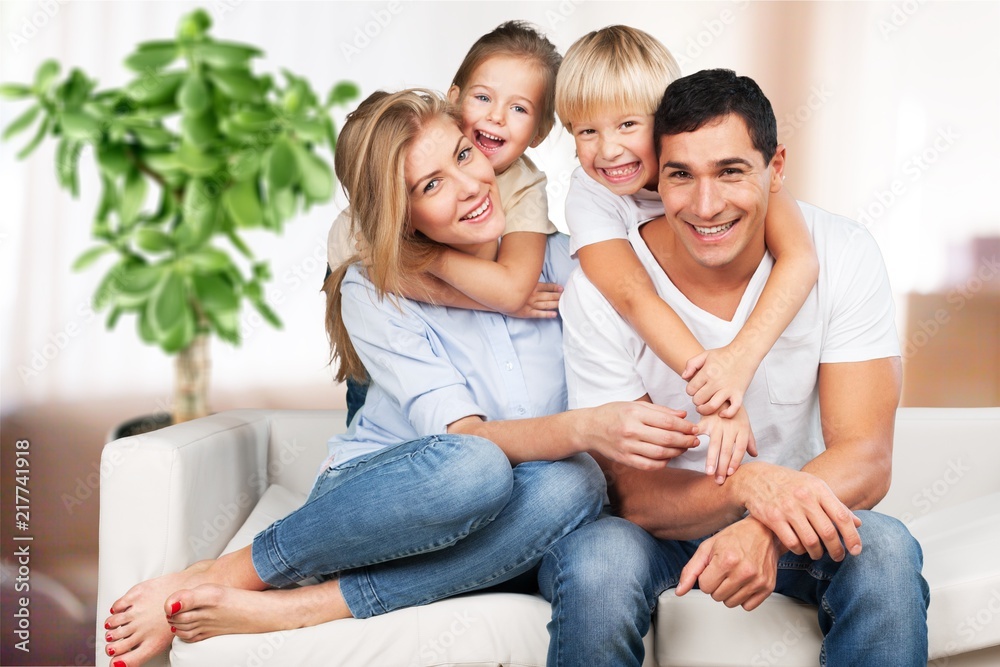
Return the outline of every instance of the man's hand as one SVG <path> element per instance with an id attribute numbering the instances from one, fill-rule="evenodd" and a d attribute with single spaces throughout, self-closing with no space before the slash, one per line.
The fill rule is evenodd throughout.
<path id="1" fill-rule="evenodd" d="M 853 555 L 861 554 L 862 544 L 857 528 L 862 523 L 819 476 L 764 462 L 752 462 L 743 466 L 737 476 L 732 478 L 736 494 L 751 515 L 770 529 L 787 549 L 799 555 L 807 553 L 815 560 L 821 558 L 825 550 L 836 562 L 845 558 L 845 547 Z"/>
<path id="2" fill-rule="evenodd" d="M 710 476 L 715 475 L 715 479 L 718 484 L 724 483 L 727 477 L 734 474 L 739 467 L 745 454 L 749 452 L 752 456 L 757 456 L 758 452 L 746 410 L 741 407 L 733 419 L 722 418 L 719 413 L 703 416 L 697 426 L 697 434 L 709 435 L 709 446 L 706 459 L 706 474 Z"/>
<path id="3" fill-rule="evenodd" d="M 556 283 L 538 282 L 533 291 L 523 306 L 518 310 L 508 314 L 514 317 L 523 318 L 553 318 L 557 316 L 559 299 L 563 291 L 563 287 Z"/>
<path id="4" fill-rule="evenodd" d="M 757 369 L 757 365 L 750 354 L 739 354 L 728 346 L 708 350 L 688 360 L 681 377 L 689 382 L 685 391 L 690 395 L 700 414 L 707 415 L 719 412 L 722 417 L 732 418 L 742 406 L 743 397 Z"/>
<path id="5" fill-rule="evenodd" d="M 774 590 L 777 572 L 777 562 L 783 550 L 773 533 L 751 516 L 729 526 L 703 542 L 682 571 L 675 593 L 680 597 L 692 589 L 697 581 L 700 589 L 730 608 L 741 606 L 748 612 L 760 605 Z"/>
<path id="6" fill-rule="evenodd" d="M 589 450 L 598 453 L 611 461 L 621 463 L 640 470 L 655 470 L 664 468 L 669 460 L 698 445 L 699 441 L 695 436 L 695 425 L 684 418 L 687 413 L 642 401 L 608 403 L 599 407 L 573 411 L 580 417 L 573 422 L 578 430 L 577 437 L 586 443 Z"/>

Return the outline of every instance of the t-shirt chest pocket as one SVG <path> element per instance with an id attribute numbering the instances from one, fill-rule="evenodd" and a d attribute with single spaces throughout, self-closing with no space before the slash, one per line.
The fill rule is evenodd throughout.
<path id="1" fill-rule="evenodd" d="M 764 360 L 769 399 L 772 404 L 788 405 L 801 403 L 810 398 L 816 385 L 822 344 L 821 326 L 817 325 L 811 330 L 780 337 Z"/>

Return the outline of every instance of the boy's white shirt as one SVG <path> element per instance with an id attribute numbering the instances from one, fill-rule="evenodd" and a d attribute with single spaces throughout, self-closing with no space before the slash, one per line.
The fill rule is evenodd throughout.
<path id="1" fill-rule="evenodd" d="M 580 247 L 612 239 L 627 240 L 629 232 L 641 223 L 663 215 L 664 207 L 657 191 L 642 189 L 632 195 L 622 196 L 614 194 L 603 185 L 592 178 L 579 166 L 573 172 L 566 200 L 565 215 L 570 234 L 570 255 L 575 257 Z"/>
<path id="2" fill-rule="evenodd" d="M 857 223 L 806 204 L 800 204 L 821 261 L 819 279 L 801 309 L 772 348 L 752 379 L 744 400 L 761 454 L 757 459 L 799 469 L 824 449 L 818 406 L 818 372 L 819 364 L 870 360 L 900 355 L 891 292 L 881 254 L 869 232 Z M 570 409 L 596 406 L 612 401 L 632 401 L 648 393 L 653 403 L 687 411 L 689 419 L 698 420 L 698 414 L 685 390 L 687 383 L 660 361 L 578 268 L 572 275 L 560 300 Z M 661 296 L 681 318 L 706 349 L 730 344 L 756 304 L 773 265 L 773 258 L 767 252 L 749 283 L 731 322 L 724 321 L 692 304 L 668 278 L 642 239 L 637 224 L 627 236 Z M 706 447 L 701 446 L 673 460 L 671 466 L 704 472 Z"/>
<path id="3" fill-rule="evenodd" d="M 558 229 L 549 221 L 546 190 L 546 175 L 526 156 L 522 155 L 506 170 L 497 176 L 499 193 L 506 220 L 504 234 L 526 231 L 547 234 L 555 233 Z M 327 255 L 330 267 L 336 268 L 356 254 L 350 208 L 346 208 L 337 216 L 328 233 Z"/>

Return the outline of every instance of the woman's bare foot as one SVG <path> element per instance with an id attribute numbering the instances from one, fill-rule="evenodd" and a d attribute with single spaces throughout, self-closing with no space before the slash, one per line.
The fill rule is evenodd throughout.
<path id="1" fill-rule="evenodd" d="M 112 667 L 138 667 L 168 648 L 173 638 L 169 624 L 165 618 L 163 606 L 169 595 L 179 589 L 201 583 L 201 579 L 214 561 L 201 561 L 180 572 L 162 576 L 135 585 L 122 597 L 114 602 L 111 615 L 105 621 L 107 645 L 105 651 L 112 658 Z"/>
<path id="2" fill-rule="evenodd" d="M 252 591 L 211 584 L 201 585 L 189 590 L 181 590 L 170 596 L 167 605 L 181 604 L 181 611 L 170 616 L 169 621 L 177 637 L 189 642 L 195 642 L 219 635 L 269 632 L 305 627 L 352 616 L 339 589 L 339 580 L 332 580 L 317 585 L 278 590 Z"/>

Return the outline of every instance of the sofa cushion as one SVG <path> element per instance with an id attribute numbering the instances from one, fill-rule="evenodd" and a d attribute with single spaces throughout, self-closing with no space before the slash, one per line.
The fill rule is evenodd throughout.
<path id="1" fill-rule="evenodd" d="M 175 638 L 170 655 L 171 665 L 241 664 L 251 667 L 296 665 L 300 666 L 336 664 L 340 667 L 407 667 L 476 666 L 544 667 L 548 645 L 547 623 L 550 617 L 550 605 L 539 596 L 507 593 L 483 593 L 456 597 L 423 606 L 400 610 L 366 620 L 346 619 L 308 628 L 264 634 L 223 636 L 190 645 Z M 224 550 L 228 553 L 250 544 L 255 534 L 274 521 L 285 516 L 303 503 L 307 496 L 273 484 L 266 491 L 246 522 Z M 646 638 L 647 665 L 652 667 L 652 636 L 651 632 Z"/>
<path id="2" fill-rule="evenodd" d="M 1000 599 L 1000 493 L 995 493 L 921 517 L 908 526 L 924 551 L 923 573 L 931 590 L 931 604 L 928 611 L 929 651 L 931 660 L 1000 644 Z M 816 665 L 822 639 L 814 608 L 775 593 L 753 612 L 727 608 L 696 589 L 680 599 L 669 590 L 660 597 L 655 625 L 657 660 L 661 667 L 711 665 Z"/>

